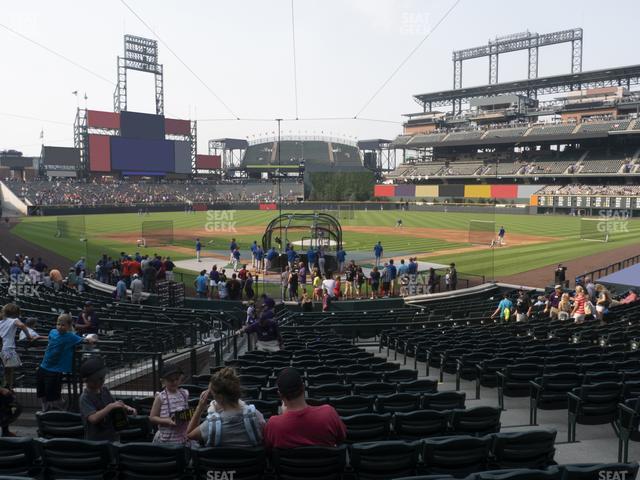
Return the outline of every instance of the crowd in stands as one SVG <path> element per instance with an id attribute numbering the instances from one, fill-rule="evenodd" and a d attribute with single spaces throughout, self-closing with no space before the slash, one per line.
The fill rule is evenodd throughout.
<path id="1" fill-rule="evenodd" d="M 520 322 L 526 321 L 534 315 L 538 316 L 542 315 L 554 320 L 571 321 L 577 324 L 583 324 L 588 316 L 603 324 L 611 307 L 632 303 L 638 300 L 638 295 L 636 289 L 632 289 L 616 299 L 607 288 L 592 281 L 591 277 L 586 276 L 582 284 L 576 285 L 575 289 L 571 291 L 561 284 L 555 285 L 554 290 L 547 295 L 531 299 L 525 289 L 520 289 L 515 301 L 505 292 L 491 318 L 498 318 L 503 322 L 513 320 Z"/>
<path id="2" fill-rule="evenodd" d="M 18 197 L 29 201 L 32 205 L 43 206 L 78 206 L 129 205 L 133 204 L 144 205 L 209 203 L 224 202 L 250 202 L 255 203 L 276 201 L 277 187 L 272 181 L 266 182 L 262 181 L 250 182 L 246 180 L 239 182 L 233 180 L 217 182 L 195 180 L 183 181 L 144 182 L 126 180 L 94 181 L 79 179 L 58 179 L 44 180 L 40 179 L 24 182 L 14 180 L 6 182 Z M 282 187 L 282 195 L 286 201 L 294 201 L 301 195 L 302 185 L 286 182 Z"/>
<path id="3" fill-rule="evenodd" d="M 537 192 L 538 195 L 602 195 L 611 196 L 615 195 L 626 196 L 636 196 L 640 194 L 640 186 L 636 185 L 592 185 L 572 183 L 565 185 L 550 185 L 546 186 Z"/>

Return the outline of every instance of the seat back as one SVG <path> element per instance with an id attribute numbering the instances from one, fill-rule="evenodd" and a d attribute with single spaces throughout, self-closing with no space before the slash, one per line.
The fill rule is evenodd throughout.
<path id="1" fill-rule="evenodd" d="M 235 479 L 242 480 L 262 480 L 267 464 L 266 453 L 263 447 L 244 447 L 240 448 L 218 447 L 208 447 L 206 448 L 192 448 L 191 453 L 193 461 L 193 468 L 198 478 L 207 478 L 207 472 L 215 471 L 224 472 L 233 471 Z"/>
<path id="2" fill-rule="evenodd" d="M 543 469 L 552 464 L 555 453 L 554 444 L 557 432 L 554 430 L 535 430 L 531 431 L 502 433 L 497 434 L 493 437 L 492 448 L 492 455 L 496 468 L 535 468 Z"/>
<path id="3" fill-rule="evenodd" d="M 359 480 L 394 478 L 400 475 L 410 475 L 415 474 L 420 451 L 420 442 L 412 443 L 400 441 L 388 441 L 384 442 L 356 443 L 350 447 L 350 462 Z"/>
<path id="4" fill-rule="evenodd" d="M 486 469 L 490 445 L 490 437 L 453 436 L 428 439 L 424 440 L 423 456 L 426 472 L 430 474 L 450 474 L 458 478 Z"/>
<path id="5" fill-rule="evenodd" d="M 379 382 L 377 383 L 370 383 L 358 385 L 354 385 L 354 394 L 361 395 L 387 395 L 392 394 L 396 392 L 396 388 L 395 384 L 392 384 Z"/>
<path id="6" fill-rule="evenodd" d="M 559 372 L 561 373 L 546 374 L 536 381 L 542 386 L 545 391 L 562 392 L 567 392 L 581 385 L 582 381 L 582 375 L 577 373 L 567 372 Z"/>
<path id="7" fill-rule="evenodd" d="M 317 398 L 332 397 L 339 397 L 351 394 L 351 385 L 337 384 L 326 384 L 324 385 L 314 386 L 310 386 L 306 389 L 309 397 Z"/>
<path id="8" fill-rule="evenodd" d="M 338 384 L 343 382 L 343 376 L 338 374 L 334 372 L 335 373 L 321 373 L 307 376 L 307 385 Z"/>
<path id="9" fill-rule="evenodd" d="M 5 475 L 28 476 L 39 474 L 39 468 L 36 467 L 36 460 L 38 456 L 35 444 L 33 438 L 23 437 L 0 437 L 0 474 Z"/>
<path id="10" fill-rule="evenodd" d="M 121 478 L 125 478 L 129 480 L 173 480 L 184 475 L 187 467 L 187 451 L 182 445 L 174 444 L 160 444 L 138 443 L 121 444 L 115 443 L 115 449 L 118 469 Z"/>
<path id="11" fill-rule="evenodd" d="M 109 441 L 95 441 L 61 438 L 59 439 L 42 440 L 41 445 L 42 457 L 47 478 L 73 478 L 98 480 L 109 477 L 112 462 Z"/>
<path id="12" fill-rule="evenodd" d="M 386 440 L 389 436 L 391 425 L 391 414 L 359 414 L 341 418 L 347 429 L 346 443 L 366 442 Z"/>
<path id="13" fill-rule="evenodd" d="M 398 394 L 384 395 L 379 395 L 376 400 L 377 408 L 378 412 L 384 413 L 408 412 L 418 410 L 420 407 L 420 394 L 402 393 L 396 393 Z"/>
<path id="14" fill-rule="evenodd" d="M 501 413 L 501 409 L 496 407 L 486 406 L 480 406 L 469 409 L 457 409 L 452 412 L 451 421 L 451 428 L 455 434 L 473 435 L 478 436 L 499 432 L 501 425 L 500 421 Z"/>
<path id="15" fill-rule="evenodd" d="M 373 413 L 375 397 L 373 396 L 347 395 L 349 396 L 337 397 L 333 397 L 329 398 L 328 403 L 337 411 L 340 416 L 348 416 L 366 413 Z"/>
<path id="16" fill-rule="evenodd" d="M 498 470 L 477 473 L 466 478 L 466 480 L 563 480 L 563 471 L 556 467 L 550 467 L 546 470 L 526 469 L 520 469 Z"/>
<path id="17" fill-rule="evenodd" d="M 392 421 L 393 425 L 393 429 L 398 438 L 402 439 L 415 440 L 428 437 L 442 436 L 447 434 L 450 414 L 447 412 L 432 410 L 419 410 L 411 412 L 394 414 Z"/>
<path id="18" fill-rule="evenodd" d="M 73 438 L 80 439 L 84 438 L 84 428 L 80 414 L 63 411 L 50 411 L 46 412 L 36 412 L 36 419 L 38 431 L 38 436 L 42 438 Z"/>
<path id="19" fill-rule="evenodd" d="M 407 382 L 401 382 L 397 384 L 398 392 L 426 394 L 427 393 L 437 393 L 438 384 L 437 380 L 421 379 Z"/>
<path id="20" fill-rule="evenodd" d="M 586 385 L 573 389 L 572 393 L 581 399 L 580 405 L 575 405 L 572 399 L 569 400 L 569 411 L 579 407 L 579 411 L 575 412 L 579 415 L 579 420 L 590 417 L 599 417 L 604 418 L 615 413 L 620 396 L 621 396 L 622 384 L 613 382 L 605 382 L 594 384 Z"/>
<path id="21" fill-rule="evenodd" d="M 297 480 L 301 479 L 316 480 L 339 480 L 342 476 L 346 463 L 346 456 L 347 448 L 345 444 L 338 447 L 309 446 L 290 449 L 274 449 L 272 453 L 272 461 L 277 475 L 280 480 Z"/>
<path id="22" fill-rule="evenodd" d="M 465 407 L 466 394 L 464 392 L 448 391 L 440 392 L 424 395 L 422 401 L 422 409 L 435 410 L 445 410 L 464 409 Z"/>
<path id="23" fill-rule="evenodd" d="M 345 379 L 346 383 L 356 385 L 380 382 L 382 378 L 382 374 L 374 372 L 368 370 L 366 371 L 360 371 L 352 373 L 345 373 Z"/>
<path id="24" fill-rule="evenodd" d="M 390 372 L 384 374 L 384 381 L 388 383 L 393 383 L 408 382 L 417 380 L 418 372 L 415 370 L 401 369 Z"/>

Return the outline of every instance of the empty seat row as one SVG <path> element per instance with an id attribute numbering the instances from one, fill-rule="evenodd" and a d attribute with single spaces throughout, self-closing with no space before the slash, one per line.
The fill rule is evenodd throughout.
<path id="1" fill-rule="evenodd" d="M 246 448 L 186 448 L 180 445 L 161 445 L 146 443 L 125 444 L 68 439 L 35 440 L 28 438 L 0 438 L 0 474 L 33 477 L 42 475 L 48 479 L 145 479 L 174 480 L 190 478 L 206 478 L 207 472 L 218 471 L 234 471 L 236 478 L 260 478 L 272 468 L 280 479 L 338 479 L 348 467 L 360 480 L 387 478 L 419 474 L 450 474 L 459 478 L 468 474 L 495 468 L 544 468 L 553 464 L 555 431 L 541 431 L 502 433 L 482 437 L 462 436 L 441 437 L 411 442 L 395 441 L 356 443 L 348 447 L 305 447 L 283 450 L 275 449 L 269 456 L 262 447 Z"/>
<path id="2" fill-rule="evenodd" d="M 409 440 L 416 440 L 431 437 L 451 435 L 463 435 L 482 436 L 500 431 L 500 409 L 493 407 L 483 406 L 470 409 L 459 409 L 443 411 L 431 410 L 421 410 L 379 414 L 363 413 L 341 418 L 347 429 L 347 443 L 365 442 L 396 439 Z"/>
<path id="3" fill-rule="evenodd" d="M 601 480 L 606 478 L 635 479 L 638 471 L 638 463 L 592 463 L 590 464 L 575 464 L 551 466 L 543 470 L 529 469 L 504 469 L 474 473 L 462 480 Z M 452 480 L 456 477 L 449 475 L 430 475 L 428 476 L 417 476 L 397 478 L 393 480 Z"/>

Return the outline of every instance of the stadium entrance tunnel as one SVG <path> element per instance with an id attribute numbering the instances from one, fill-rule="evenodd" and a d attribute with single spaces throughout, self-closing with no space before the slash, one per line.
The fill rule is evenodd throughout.
<path id="1" fill-rule="evenodd" d="M 342 228 L 340 223 L 334 216 L 324 213 L 317 212 L 313 213 L 285 213 L 275 218 L 267 225 L 262 240 L 262 247 L 266 256 L 272 247 L 278 252 L 278 256 L 272 260 L 269 266 L 269 271 L 281 273 L 288 264 L 287 247 L 291 246 L 298 253 L 296 261 L 304 263 L 307 268 L 312 267 L 308 265 L 307 252 L 311 248 L 317 253 L 321 248 L 325 257 L 325 272 L 330 273 L 337 272 L 338 266 L 336 254 L 343 246 Z"/>

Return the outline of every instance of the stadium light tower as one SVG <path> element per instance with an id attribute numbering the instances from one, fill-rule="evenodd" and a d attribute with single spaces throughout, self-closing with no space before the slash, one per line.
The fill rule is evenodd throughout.
<path id="1" fill-rule="evenodd" d="M 277 156 L 278 160 L 277 179 L 278 208 L 279 212 L 279 217 L 283 216 L 282 215 L 282 209 L 281 186 L 281 147 L 280 143 L 281 139 L 281 118 L 277 118 L 277 133 L 278 137 L 277 146 Z M 280 222 L 280 233 L 279 237 L 281 241 L 279 245 L 280 245 L 280 253 L 282 253 L 282 244 L 283 240 L 282 235 L 282 222 Z"/>

